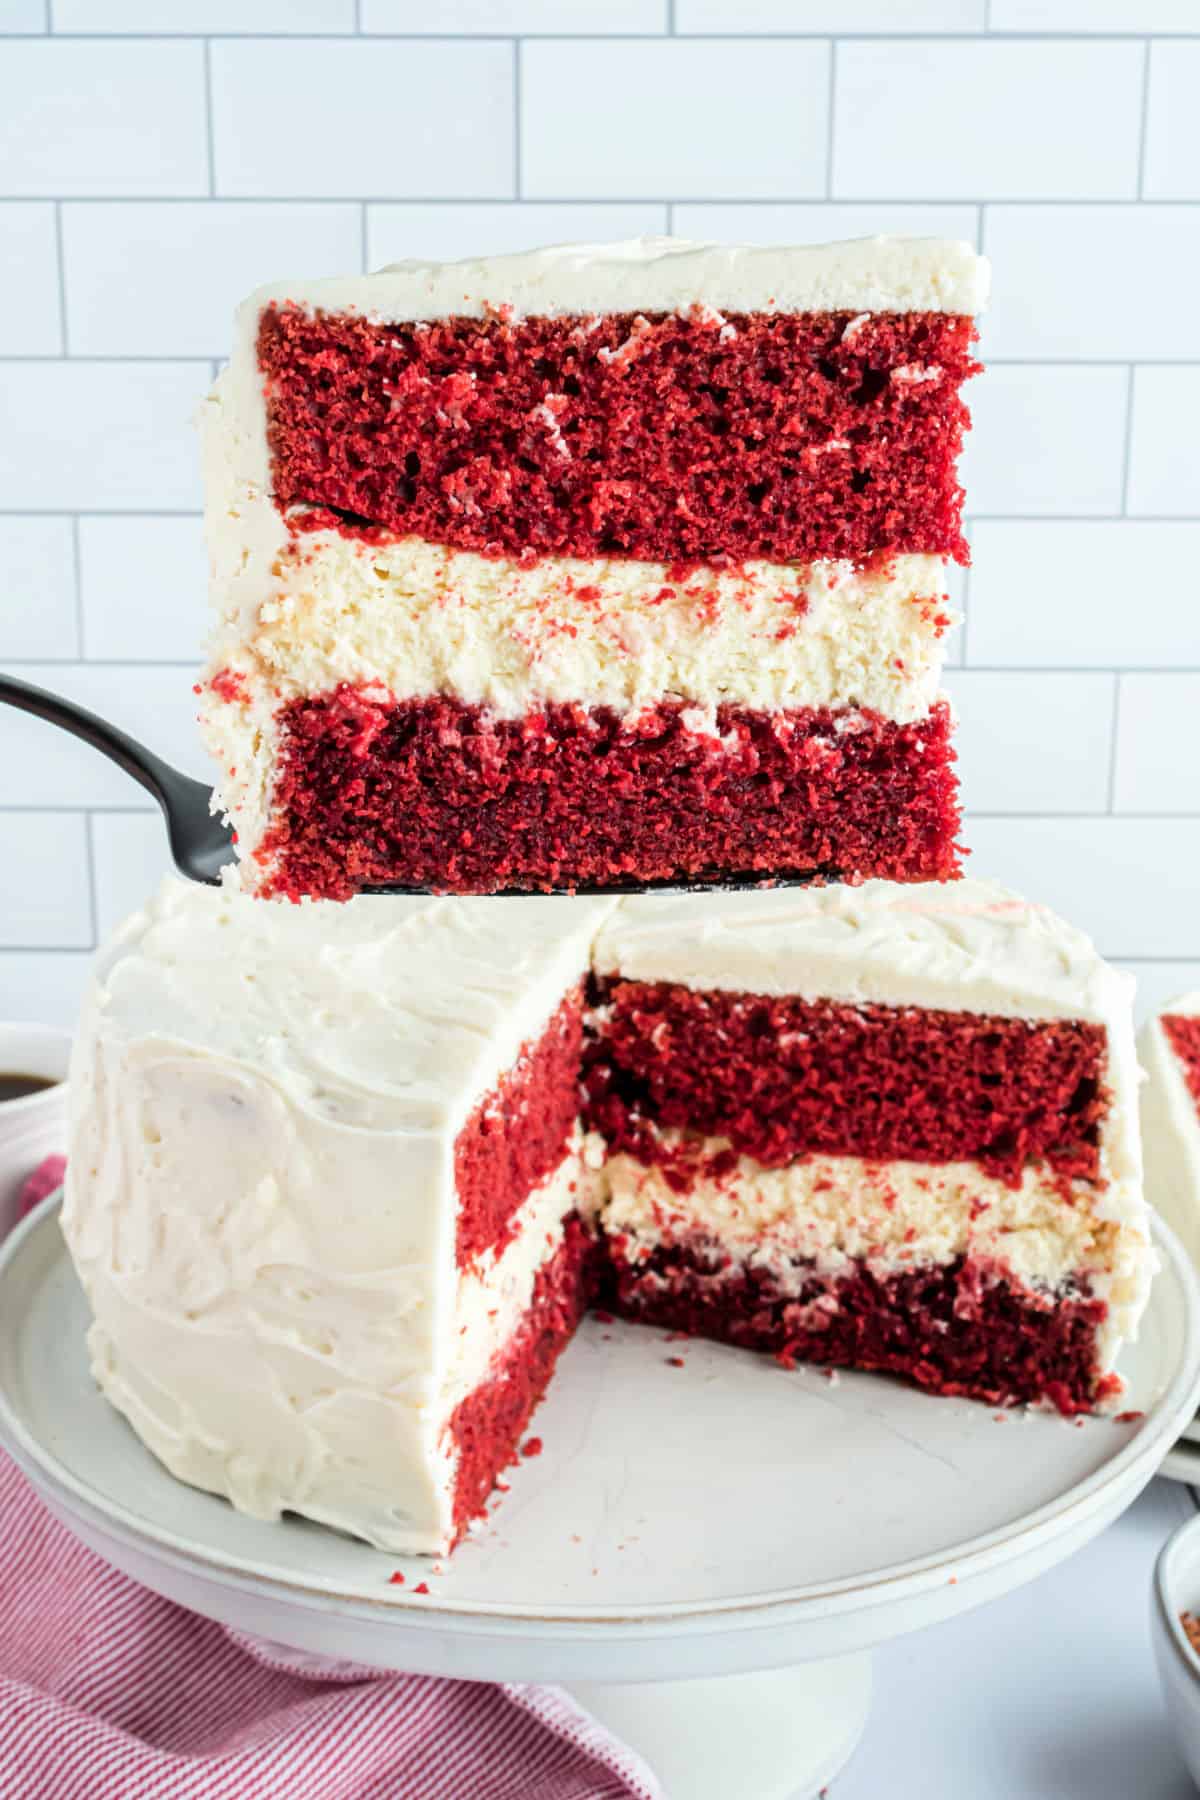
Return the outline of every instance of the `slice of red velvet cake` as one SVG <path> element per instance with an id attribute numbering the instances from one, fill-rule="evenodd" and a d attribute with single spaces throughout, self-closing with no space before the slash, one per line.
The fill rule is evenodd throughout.
<path id="1" fill-rule="evenodd" d="M 1142 1312 L 1154 1261 L 1142 1198 L 1129 980 L 1100 961 L 1088 940 L 1049 913 L 987 884 L 966 881 L 942 887 L 871 884 L 714 900 L 628 901 L 603 929 L 593 960 L 598 985 L 587 1062 L 588 1123 L 608 1144 L 603 1229 L 611 1306 L 629 1317 L 801 1360 L 902 1374 L 929 1389 L 997 1402 L 1048 1401 L 1066 1413 L 1089 1408 L 1119 1388 L 1112 1362 Z"/>
<path id="2" fill-rule="evenodd" d="M 792 874 L 925 880 L 956 875 L 958 811 L 948 704 L 938 690 L 947 624 L 944 559 L 966 560 L 956 468 L 987 266 L 966 244 L 890 238 L 793 249 L 721 248 L 656 238 L 447 265 L 406 263 L 367 278 L 273 285 L 242 307 L 233 358 L 204 411 L 208 530 L 218 624 L 201 709 L 249 887 L 263 894 L 341 897 L 382 882 L 465 892 Z"/>
<path id="3" fill-rule="evenodd" d="M 1165 1218 L 1200 1267 L 1200 993 L 1188 993 L 1175 1000 L 1145 1026 L 1139 1038 L 1139 1050 L 1146 1077 L 1141 1096 L 1141 1122 L 1146 1168 L 1146 1191 L 1149 1202 Z"/>

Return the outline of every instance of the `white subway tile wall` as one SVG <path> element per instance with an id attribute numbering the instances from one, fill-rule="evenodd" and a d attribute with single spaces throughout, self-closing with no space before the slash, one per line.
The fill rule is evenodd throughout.
<path id="1" fill-rule="evenodd" d="M 206 620 L 194 408 L 229 345 L 233 306 L 261 280 L 355 270 L 413 254 L 443 257 L 653 231 L 781 243 L 887 231 L 963 235 L 992 256 L 996 287 L 981 346 L 990 368 L 971 393 L 978 430 L 964 462 L 973 568 L 952 583 L 967 625 L 954 639 L 949 687 L 958 710 L 972 866 L 1061 907 L 1139 977 L 1142 1008 L 1200 981 L 1200 378 L 1192 299 L 1200 285 L 1200 7 L 1192 0 L 751 0 L 172 0 L 0 0 L 0 233 L 5 265 L 0 291 L 0 661 L 109 715 L 194 774 L 206 774 L 191 694 Z M 0 1015 L 71 1021 L 92 947 L 166 870 L 165 839 L 148 797 L 99 757 L 30 717 L 0 709 Z"/>

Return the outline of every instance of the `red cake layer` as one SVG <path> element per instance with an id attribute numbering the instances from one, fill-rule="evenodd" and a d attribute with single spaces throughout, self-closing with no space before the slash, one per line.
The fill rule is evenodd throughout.
<path id="1" fill-rule="evenodd" d="M 738 872 L 925 880 L 950 878 L 960 872 L 955 837 L 959 819 L 949 710 L 939 704 L 924 721 L 901 726 L 876 715 L 809 709 L 769 713 L 729 705 L 718 709 L 718 737 L 690 730 L 682 704 L 664 705 L 629 728 L 615 712 L 561 705 L 512 721 L 442 697 L 381 704 L 348 687 L 283 707 L 273 822 L 258 853 L 273 867 L 268 892 L 344 899 L 363 887 L 393 882 L 461 893 L 686 878 L 708 880 Z"/>
<path id="2" fill-rule="evenodd" d="M 594 1242 L 577 1217 L 567 1219 L 562 1245 L 540 1271 L 526 1316 L 491 1375 L 455 1408 L 446 1429 L 458 1453 L 454 1508 L 455 1542 L 461 1537 L 472 1519 L 482 1514 L 498 1475 L 515 1459 L 519 1440 L 553 1373 L 557 1359 L 575 1332 L 587 1306 L 594 1279 Z"/>
<path id="3" fill-rule="evenodd" d="M 782 1360 L 880 1371 L 902 1376 L 935 1393 L 965 1395 L 997 1405 L 1047 1400 L 1068 1416 L 1089 1409 L 1114 1388 L 1114 1378 L 1099 1375 L 1096 1338 L 1107 1311 L 1106 1303 L 1082 1293 L 1052 1299 L 1017 1287 L 978 1265 L 961 1260 L 881 1278 L 860 1262 L 838 1279 L 814 1275 L 785 1292 L 771 1273 L 760 1266 L 732 1265 L 718 1252 L 677 1246 L 658 1250 L 646 1261 L 629 1261 L 619 1240 L 609 1244 L 603 1298 L 610 1308 L 633 1320 L 774 1354 Z"/>
<path id="4" fill-rule="evenodd" d="M 265 380 L 275 496 L 282 507 L 305 503 L 334 510 L 353 526 L 380 526 L 474 551 L 701 560 L 861 558 L 879 550 L 938 553 L 967 561 L 955 464 L 968 418 L 958 385 L 976 370 L 973 320 L 942 313 L 749 315 L 610 314 L 597 318 L 451 318 L 417 326 L 373 323 L 362 317 L 271 307 L 262 316 L 257 349 Z"/>
<path id="5" fill-rule="evenodd" d="M 780 998 L 615 980 L 601 985 L 597 1001 L 609 1009 L 604 1030 L 586 1046 L 587 1124 L 605 1135 L 612 1153 L 627 1149 L 644 1162 L 671 1160 L 652 1130 L 654 1124 L 729 1138 L 734 1149 L 772 1167 L 813 1152 L 945 1163 L 969 1158 L 1015 1185 L 1028 1158 L 1044 1158 L 1061 1177 L 1097 1178 L 1099 1134 L 1109 1103 L 1103 1080 L 1106 1040 L 1102 1026 L 1077 1019 L 1039 1021 L 917 1008 Z"/>
<path id="6" fill-rule="evenodd" d="M 568 995 L 537 1042 L 523 1046 L 516 1064 L 481 1102 L 455 1139 L 454 1162 L 458 1208 L 456 1250 L 458 1266 L 464 1268 L 486 1249 L 500 1253 L 514 1234 L 516 1215 L 533 1190 L 560 1164 L 578 1113 L 578 1076 L 581 1054 L 583 997 L 581 984 Z"/>
<path id="7" fill-rule="evenodd" d="M 1190 1093 L 1200 1108 L 1200 1018 L 1175 1015 L 1162 1015 L 1162 1025 L 1172 1049 L 1182 1065 L 1186 1083 Z"/>

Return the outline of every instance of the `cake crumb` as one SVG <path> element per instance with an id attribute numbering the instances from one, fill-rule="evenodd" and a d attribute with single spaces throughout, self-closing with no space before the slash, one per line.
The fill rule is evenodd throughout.
<path id="1" fill-rule="evenodd" d="M 677 1356 L 673 1356 L 666 1359 L 667 1364 L 672 1367 L 683 1368 L 685 1365 L 684 1358 Z"/>
<path id="2" fill-rule="evenodd" d="M 1115 1415 L 1115 1422 L 1121 1424 L 1130 1424 L 1141 1421 L 1145 1416 L 1143 1411 L 1137 1410 L 1127 1410 Z"/>
<path id="3" fill-rule="evenodd" d="M 403 1572 L 399 1570 L 395 1570 L 389 1577 L 389 1583 L 396 1585 L 404 1585 L 406 1578 Z"/>
<path id="4" fill-rule="evenodd" d="M 427 1595 L 431 1592 L 427 1583 L 423 1581 L 413 1589 L 414 1594 L 423 1595 Z"/>
<path id="5" fill-rule="evenodd" d="M 597 1308 L 593 1310 L 593 1316 L 600 1324 L 610 1324 L 614 1322 L 614 1315 L 606 1310 Z"/>
<path id="6" fill-rule="evenodd" d="M 543 1450 L 543 1440 L 539 1437 L 535 1436 L 528 1439 L 522 1447 L 521 1453 L 524 1458 L 531 1458 L 539 1456 Z"/>
<path id="7" fill-rule="evenodd" d="M 1180 1622 L 1190 1645 L 1194 1653 L 1200 1656 L 1200 1621 L 1189 1610 L 1184 1610 L 1179 1614 Z"/>

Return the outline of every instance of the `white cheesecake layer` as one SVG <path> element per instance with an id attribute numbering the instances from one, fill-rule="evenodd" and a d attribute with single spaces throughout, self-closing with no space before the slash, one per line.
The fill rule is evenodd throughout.
<path id="1" fill-rule="evenodd" d="M 1028 1165 L 1014 1188 L 967 1160 L 944 1164 L 815 1154 L 772 1169 L 744 1155 L 720 1178 L 699 1174 L 682 1194 L 672 1189 L 659 1168 L 622 1153 L 606 1163 L 605 1231 L 627 1233 L 632 1259 L 645 1258 L 661 1245 L 714 1244 L 737 1263 L 767 1269 L 783 1291 L 800 1290 L 815 1274 L 833 1281 L 860 1261 L 882 1278 L 969 1257 L 1023 1287 L 1051 1296 L 1074 1281 L 1111 1308 L 1100 1335 L 1101 1357 L 1107 1360 L 1134 1325 L 1145 1301 L 1144 1263 L 1150 1244 L 1144 1218 L 1134 1216 L 1102 1185 L 1077 1180 L 1066 1183 L 1045 1165 Z M 702 1159 L 728 1150 L 727 1140 L 712 1138 L 692 1142 Z M 683 1143 L 682 1133 L 664 1130 L 660 1137 L 671 1148 Z"/>
<path id="2" fill-rule="evenodd" d="M 396 701 L 441 695 L 512 718 L 557 702 L 637 713 L 666 700 L 710 710 L 727 703 L 753 708 L 856 707 L 904 724 L 924 717 L 937 697 L 945 631 L 954 621 L 940 558 L 906 555 L 860 571 L 844 561 L 792 566 L 753 562 L 730 570 L 615 559 L 539 559 L 529 564 L 457 551 L 413 536 L 378 545 L 326 531 L 301 536 L 279 558 L 275 589 L 250 622 L 236 617 L 217 638 L 211 661 L 261 683 L 278 702 L 331 691 L 343 683 L 383 686 Z"/>

